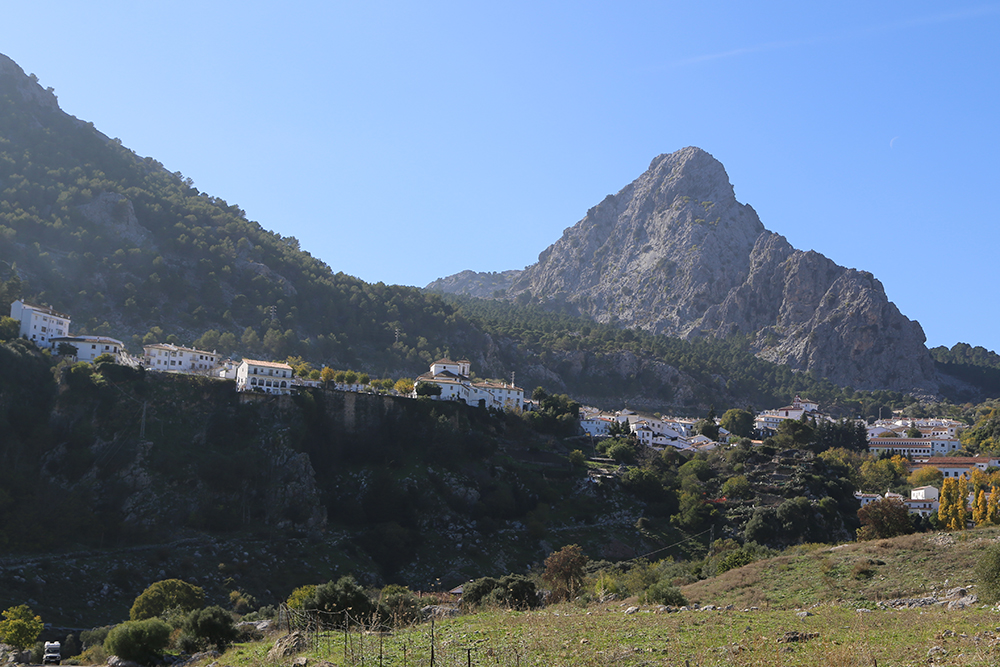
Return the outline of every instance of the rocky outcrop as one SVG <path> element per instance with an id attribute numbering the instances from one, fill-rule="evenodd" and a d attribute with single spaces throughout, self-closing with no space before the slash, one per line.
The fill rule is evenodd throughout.
<path id="1" fill-rule="evenodd" d="M 759 356 L 803 370 L 809 370 L 855 388 L 936 391 L 935 373 L 920 325 L 904 317 L 887 298 L 881 285 L 870 273 L 842 267 L 816 252 L 796 250 L 782 237 L 765 229 L 752 207 L 738 202 L 723 166 L 705 151 L 692 147 L 654 158 L 646 172 L 615 195 L 609 195 L 540 255 L 538 262 L 516 275 L 504 296 L 537 301 L 603 322 L 681 337 L 747 335 Z M 488 296 L 494 292 L 475 288 L 488 274 L 463 273 L 431 283 L 442 291 Z"/>
<path id="2" fill-rule="evenodd" d="M 89 203 L 77 207 L 87 220 L 103 227 L 113 234 L 123 239 L 133 246 L 142 247 L 151 243 L 152 235 L 149 230 L 141 226 L 137 220 L 132 202 L 121 194 L 109 192 L 102 192 Z"/>
<path id="3" fill-rule="evenodd" d="M 466 270 L 454 275 L 436 280 L 425 287 L 431 291 L 458 294 L 465 294 L 476 297 L 485 298 L 498 296 L 497 292 L 503 293 L 507 292 L 520 276 L 523 271 L 517 270 L 511 270 L 500 272 L 477 272 Z"/>

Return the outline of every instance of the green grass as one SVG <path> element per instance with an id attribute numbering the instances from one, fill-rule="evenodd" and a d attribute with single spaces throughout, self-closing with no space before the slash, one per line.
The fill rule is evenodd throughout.
<path id="1" fill-rule="evenodd" d="M 486 665 L 548 666 L 555 665 L 798 665 L 802 666 L 905 665 L 928 664 L 928 651 L 937 646 L 948 652 L 938 664 L 961 665 L 995 665 L 1000 658 L 1000 648 L 996 645 L 998 614 L 984 609 L 949 612 L 942 609 L 859 612 L 852 607 L 826 604 L 813 609 L 810 617 L 800 618 L 791 610 L 752 611 L 696 611 L 658 614 L 652 606 L 633 614 L 625 614 L 626 605 L 615 604 L 586 607 L 564 604 L 533 612 L 487 611 L 436 622 L 433 629 L 434 664 L 443 666 Z M 321 635 L 304 655 L 314 660 L 327 660 L 339 665 L 431 665 L 432 634 L 429 622 L 414 628 L 385 635 L 335 632 Z M 269 643 L 236 646 L 218 661 L 234 667 L 262 667 L 268 664 L 266 653 Z M 811 638 L 787 642 L 794 633 Z"/>

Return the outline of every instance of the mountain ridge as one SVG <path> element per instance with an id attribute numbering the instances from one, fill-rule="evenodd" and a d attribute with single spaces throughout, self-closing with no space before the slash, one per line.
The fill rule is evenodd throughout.
<path id="1" fill-rule="evenodd" d="M 867 272 L 841 267 L 818 252 L 795 250 L 783 236 L 767 230 L 751 206 L 738 202 L 723 164 L 696 146 L 654 157 L 647 171 L 614 195 L 609 195 L 539 255 L 539 261 L 520 272 L 497 274 L 514 281 L 503 291 L 503 282 L 493 282 L 506 299 L 537 302 L 596 320 L 689 339 L 705 336 L 724 337 L 734 334 L 751 335 L 753 351 L 766 359 L 823 375 L 839 384 L 868 389 L 889 389 L 936 394 L 938 382 L 920 324 L 904 317 L 888 299 L 880 282 Z M 475 282 L 489 282 L 485 274 L 461 274 L 429 283 L 427 290 L 471 294 Z"/>

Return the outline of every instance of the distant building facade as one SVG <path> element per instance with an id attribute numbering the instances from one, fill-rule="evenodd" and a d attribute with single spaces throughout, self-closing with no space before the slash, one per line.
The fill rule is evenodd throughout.
<path id="1" fill-rule="evenodd" d="M 32 341 L 40 348 L 52 349 L 54 346 L 53 339 L 69 336 L 70 316 L 47 307 L 26 303 L 20 300 L 15 300 L 11 305 L 10 316 L 20 322 L 19 336 Z"/>
<path id="2" fill-rule="evenodd" d="M 242 392 L 255 391 L 271 394 L 291 394 L 293 370 L 289 364 L 247 359 L 243 359 L 237 368 L 236 373 L 237 390 Z"/>
<path id="3" fill-rule="evenodd" d="M 503 410 L 524 409 L 524 390 L 511 384 L 500 382 L 471 380 L 471 363 L 467 360 L 453 361 L 443 357 L 431 364 L 429 372 L 418 376 L 415 381 L 415 387 L 422 383 L 433 385 L 440 387 L 441 393 L 437 400 L 460 400 L 471 406 L 481 405 L 485 407 Z"/>
<path id="4" fill-rule="evenodd" d="M 220 365 L 219 357 L 216 353 L 168 344 L 152 344 L 144 346 L 143 365 L 152 370 L 204 374 L 209 374 Z"/>

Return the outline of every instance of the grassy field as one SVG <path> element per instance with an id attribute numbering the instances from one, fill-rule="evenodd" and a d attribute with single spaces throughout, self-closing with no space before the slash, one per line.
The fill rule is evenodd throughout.
<path id="1" fill-rule="evenodd" d="M 820 605 L 803 618 L 790 610 L 657 612 L 650 608 L 626 615 L 626 607 L 615 604 L 586 608 L 566 604 L 535 612 L 488 611 L 436 622 L 387 635 L 356 633 L 331 633 L 320 635 L 304 656 L 341 665 L 481 665 L 528 666 L 575 665 L 748 665 L 854 666 L 938 664 L 945 665 L 996 665 L 1000 660 L 1000 615 L 984 608 L 950 611 L 941 608 L 860 612 L 851 607 Z M 270 642 L 236 646 L 219 659 L 219 664 L 247 667 L 270 664 L 266 657 Z"/>
<path id="2" fill-rule="evenodd" d="M 681 588 L 689 602 L 718 608 L 672 611 L 632 599 L 598 603 L 566 603 L 531 612 L 491 609 L 384 634 L 358 632 L 313 634 L 311 647 L 301 654 L 313 661 L 329 661 L 339 665 L 463 666 L 646 665 L 786 665 L 791 666 L 1000 665 L 1000 612 L 984 603 L 953 611 L 942 605 L 903 609 L 882 608 L 878 602 L 898 598 L 943 597 L 960 587 L 974 594 L 973 566 L 984 549 L 1000 538 L 1000 528 L 954 533 L 921 534 L 871 542 L 795 547 L 777 556 Z M 219 666 L 256 667 L 271 664 L 266 657 L 272 641 L 234 647 L 219 659 Z"/>

